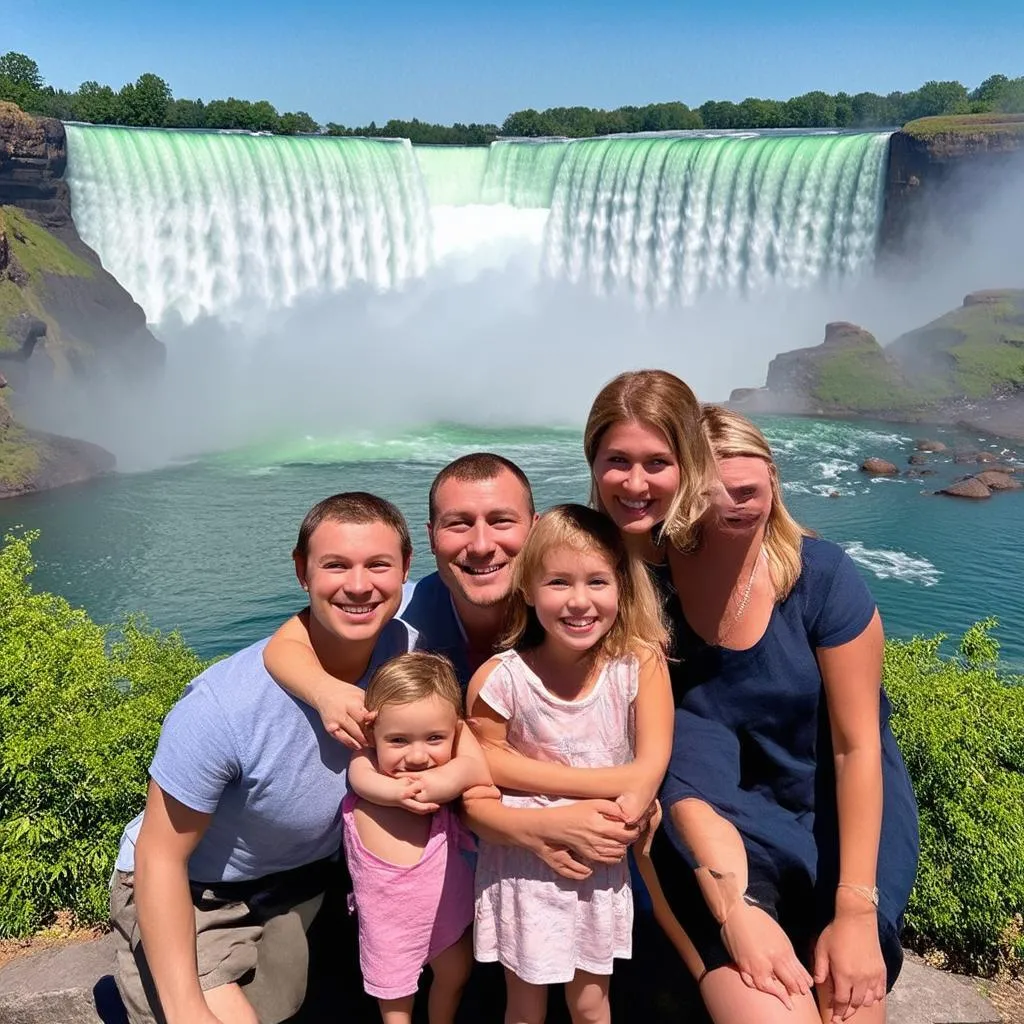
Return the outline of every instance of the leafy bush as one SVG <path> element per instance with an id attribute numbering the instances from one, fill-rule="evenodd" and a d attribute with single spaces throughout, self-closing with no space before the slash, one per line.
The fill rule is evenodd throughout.
<path id="1" fill-rule="evenodd" d="M 1024 959 L 1024 689 L 1019 680 L 1002 680 L 996 671 L 998 645 L 990 632 L 997 622 L 990 618 L 968 629 L 954 658 L 940 656 L 942 636 L 887 643 L 885 662 L 885 684 L 894 707 L 893 727 L 914 784 L 920 810 L 921 864 L 907 915 L 906 940 L 922 952 L 940 951 L 949 966 L 985 974 L 1005 970 L 1020 974 Z"/>
<path id="2" fill-rule="evenodd" d="M 82 924 L 107 918 L 107 885 L 122 827 L 143 805 L 147 772 L 163 718 L 189 679 L 203 669 L 203 662 L 187 648 L 179 635 L 162 636 L 133 617 L 116 627 L 98 625 L 58 596 L 33 592 L 29 580 L 33 567 L 31 545 L 38 534 L 7 535 L 0 553 L 0 938 L 26 935 L 49 923 L 59 911 L 70 910 Z"/>

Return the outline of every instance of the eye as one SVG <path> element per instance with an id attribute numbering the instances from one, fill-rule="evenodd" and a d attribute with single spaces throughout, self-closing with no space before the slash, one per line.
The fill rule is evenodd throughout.
<path id="1" fill-rule="evenodd" d="M 443 734 L 433 734 L 428 737 L 428 742 L 436 743 L 445 741 L 447 737 Z"/>
<path id="2" fill-rule="evenodd" d="M 402 746 L 407 743 L 407 739 L 404 737 L 392 737 L 389 741 L 392 746 Z"/>
<path id="3" fill-rule="evenodd" d="M 554 577 L 548 580 L 546 585 L 554 587 L 563 587 L 569 584 L 566 579 L 559 577 Z"/>

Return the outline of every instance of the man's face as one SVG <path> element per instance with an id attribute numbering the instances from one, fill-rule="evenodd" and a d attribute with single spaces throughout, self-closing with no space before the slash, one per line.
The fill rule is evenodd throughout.
<path id="1" fill-rule="evenodd" d="M 311 617 L 324 632 L 338 639 L 352 641 L 374 639 L 397 612 L 402 598 L 402 585 L 408 573 L 408 563 L 402 556 L 400 540 L 395 530 L 383 522 L 361 523 L 344 523 L 325 520 L 311 534 L 306 560 L 295 559 L 296 576 L 308 591 Z"/>
<path id="2" fill-rule="evenodd" d="M 511 472 L 503 469 L 496 477 L 482 481 L 446 480 L 435 494 L 435 520 L 428 527 L 431 549 L 435 556 L 439 574 L 457 601 L 480 607 L 497 605 L 508 597 L 511 585 L 511 564 L 521 549 L 534 520 L 526 490 Z"/>

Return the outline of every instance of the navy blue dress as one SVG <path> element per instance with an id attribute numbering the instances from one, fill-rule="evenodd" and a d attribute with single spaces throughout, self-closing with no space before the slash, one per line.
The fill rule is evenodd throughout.
<path id="1" fill-rule="evenodd" d="M 814 938 L 832 918 L 838 871 L 838 826 L 833 752 L 824 689 L 814 650 L 842 645 L 862 634 L 874 614 L 875 602 L 851 559 L 838 545 L 816 538 L 803 539 L 801 576 L 786 599 L 775 606 L 764 636 L 749 650 L 735 651 L 706 644 L 687 624 L 666 566 L 655 570 L 673 632 L 670 669 L 676 709 L 673 755 L 660 797 L 665 808 L 686 797 L 702 798 L 735 825 L 743 839 L 749 861 L 749 894 L 781 922 L 800 957 L 809 958 Z M 910 781 L 888 722 L 891 707 L 883 692 L 881 702 L 884 806 L 877 872 L 880 936 L 891 988 L 903 963 L 898 931 L 916 873 L 918 850 L 917 808 Z M 693 875 L 694 861 L 666 815 L 664 833 L 655 843 L 653 855 L 667 898 L 711 971 L 731 961 Z"/>

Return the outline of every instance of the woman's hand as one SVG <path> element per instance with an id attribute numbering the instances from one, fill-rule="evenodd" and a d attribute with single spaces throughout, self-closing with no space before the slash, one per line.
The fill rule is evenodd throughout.
<path id="1" fill-rule="evenodd" d="M 734 961 L 742 979 L 747 986 L 777 997 L 789 1009 L 793 1008 L 791 996 L 810 993 L 812 979 L 797 957 L 790 940 L 776 920 L 759 907 L 750 905 L 740 900 L 727 913 L 721 931 L 723 942 Z"/>
<path id="2" fill-rule="evenodd" d="M 862 1006 L 870 1007 L 886 997 L 887 972 L 879 941 L 876 910 L 865 902 L 865 906 L 841 910 L 823 931 L 815 947 L 814 966 L 814 982 L 819 985 L 829 982 L 832 990 L 831 1021 L 835 1024 L 847 1020 Z"/>
<path id="3" fill-rule="evenodd" d="M 364 729 L 372 724 L 375 714 L 365 710 L 364 703 L 365 694 L 361 688 L 348 683 L 338 681 L 318 694 L 315 705 L 327 732 L 349 749 L 355 750 L 369 745 Z"/>

